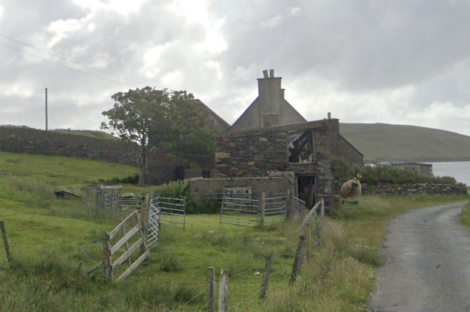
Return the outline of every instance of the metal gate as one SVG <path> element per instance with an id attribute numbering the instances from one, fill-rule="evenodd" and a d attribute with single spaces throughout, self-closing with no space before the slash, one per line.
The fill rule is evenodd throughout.
<path id="1" fill-rule="evenodd" d="M 185 230 L 185 199 L 175 198 L 161 197 L 157 196 L 152 199 L 160 213 L 160 223 L 175 226 L 181 227 Z"/>
<path id="2" fill-rule="evenodd" d="M 153 198 L 152 198 L 149 203 L 148 219 L 147 232 L 147 247 L 150 248 L 159 241 L 160 218 L 160 210 L 158 206 L 155 202 Z"/>
<path id="3" fill-rule="evenodd" d="M 264 222 L 265 224 L 278 222 L 286 219 L 287 215 L 287 194 L 286 193 L 282 194 L 271 195 L 274 197 L 267 198 L 265 199 Z"/>
<path id="4" fill-rule="evenodd" d="M 236 198 L 232 197 L 224 196 L 222 204 L 221 215 L 220 223 L 254 227 L 258 226 L 259 222 L 259 200 L 254 199 L 242 198 Z"/>

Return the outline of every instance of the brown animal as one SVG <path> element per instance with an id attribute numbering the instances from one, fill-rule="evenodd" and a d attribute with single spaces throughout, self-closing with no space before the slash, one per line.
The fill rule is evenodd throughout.
<path id="1" fill-rule="evenodd" d="M 361 189 L 361 184 L 359 180 L 355 178 L 347 181 L 342 185 L 340 192 L 340 194 L 343 199 L 346 198 L 351 198 L 356 197 L 361 195 L 362 187 Z"/>

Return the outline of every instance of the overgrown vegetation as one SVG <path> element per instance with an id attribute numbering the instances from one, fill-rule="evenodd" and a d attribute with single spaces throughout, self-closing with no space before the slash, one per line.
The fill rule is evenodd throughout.
<path id="1" fill-rule="evenodd" d="M 67 175 L 53 178 L 41 171 L 36 171 L 35 161 L 20 159 L 24 175 L 11 174 L 17 167 L 12 165 L 16 155 L 0 153 L 0 168 L 8 168 L 0 172 L 0 220 L 4 221 L 15 266 L 9 269 L 3 249 L 0 255 L 0 311 L 161 311 L 168 308 L 174 311 L 202 311 L 206 307 L 207 266 L 230 271 L 229 310 L 237 311 L 367 311 L 366 304 L 374 286 L 375 270 L 380 263 L 377 247 L 384 233 L 383 223 L 396 214 L 414 208 L 445 203 L 463 199 L 438 196 L 394 197 L 362 197 L 357 205 L 343 206 L 327 220 L 325 230 L 319 245 L 313 232 L 310 261 L 304 261 L 301 274 L 294 285 L 289 286 L 288 282 L 298 241 L 295 224 L 284 222 L 262 229 L 258 229 L 220 224 L 218 215 L 188 215 L 186 231 L 163 225 L 161 229 L 161 241 L 152 252 L 150 259 L 124 282 L 108 284 L 103 282 L 101 269 L 89 276 L 83 273 L 102 259 L 101 242 L 101 230 L 111 231 L 120 221 L 125 214 L 103 212 L 95 213 L 85 211 L 83 201 L 58 200 L 51 193 L 56 186 L 84 185 L 99 178 L 117 176 L 116 171 L 103 165 L 96 168 L 93 161 L 87 161 L 88 166 L 83 167 L 73 159 L 60 159 L 68 169 Z M 270 285 L 265 302 L 258 305 L 258 297 L 266 258 L 272 250 L 274 254 Z M 176 183 L 159 190 L 167 195 L 184 194 L 184 183 Z M 134 188 L 142 193 L 151 190 Z M 119 168 L 125 177 L 130 174 Z M 30 156 L 39 161 L 42 156 Z"/>
<path id="2" fill-rule="evenodd" d="M 380 182 L 381 183 L 401 184 L 406 183 L 426 183 L 449 184 L 456 184 L 455 178 L 446 176 L 442 177 L 435 177 L 435 178 L 420 174 L 415 171 L 408 170 L 404 170 L 385 166 L 386 167 L 364 167 L 361 171 L 362 179 L 361 177 L 361 182 L 366 183 L 370 185 L 375 185 Z"/>
<path id="3" fill-rule="evenodd" d="M 470 203 L 469 201 L 462 209 L 462 213 L 461 211 L 460 219 L 462 223 L 463 224 L 468 227 L 470 227 Z"/>

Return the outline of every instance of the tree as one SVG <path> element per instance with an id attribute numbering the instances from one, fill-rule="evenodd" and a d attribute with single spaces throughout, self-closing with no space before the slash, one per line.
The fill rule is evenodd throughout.
<path id="1" fill-rule="evenodd" d="M 214 154 L 215 150 L 215 143 L 214 139 L 218 132 L 213 121 L 209 119 L 209 115 L 200 101 L 194 99 L 193 94 L 188 94 L 184 91 L 175 91 L 172 95 L 170 121 L 173 126 L 171 134 L 171 140 L 169 141 L 165 152 L 173 156 L 185 167 L 193 167 L 197 166 L 201 159 Z"/>
<path id="2" fill-rule="evenodd" d="M 150 87 L 116 93 L 111 97 L 115 102 L 114 107 L 102 113 L 109 121 L 101 124 L 101 129 L 113 129 L 122 140 L 132 143 L 140 168 L 139 185 L 144 185 L 148 176 L 148 164 L 150 156 L 157 150 L 174 155 L 177 159 L 182 160 L 197 148 L 207 151 L 214 147 L 202 146 L 206 144 L 213 146 L 213 130 L 201 130 L 207 117 L 207 113 L 198 105 L 193 95 L 182 91 L 157 90 Z"/>

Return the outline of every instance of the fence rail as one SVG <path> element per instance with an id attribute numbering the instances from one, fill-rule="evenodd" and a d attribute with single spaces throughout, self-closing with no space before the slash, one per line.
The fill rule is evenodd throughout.
<path id="1" fill-rule="evenodd" d="M 147 246 L 149 249 L 159 241 L 160 223 L 160 210 L 153 199 L 151 199 L 149 205 L 148 219 L 147 230 Z"/>
<path id="2" fill-rule="evenodd" d="M 125 210 L 140 209 L 145 202 L 145 198 L 146 194 L 138 194 L 130 193 L 128 194 L 124 194 L 120 195 L 118 209 L 121 210 Z"/>
<path id="3" fill-rule="evenodd" d="M 159 220 L 161 224 L 164 224 L 181 227 L 185 229 L 186 204 L 185 199 L 162 197 L 158 196 L 154 197 L 152 201 L 154 206 L 159 210 Z"/>
<path id="4" fill-rule="evenodd" d="M 259 200 L 243 198 L 239 198 L 224 196 L 222 204 L 220 224 L 229 224 L 243 226 L 247 226 L 254 227 L 258 225 L 259 219 Z"/>
<path id="5" fill-rule="evenodd" d="M 220 224 L 228 224 L 253 227 L 262 226 L 269 223 L 273 223 L 281 221 L 285 219 L 287 215 L 288 201 L 288 197 L 286 193 L 274 194 L 270 198 L 266 198 L 266 194 L 262 192 L 261 199 L 253 199 L 228 196 L 224 196 L 222 204 Z"/>
<path id="6" fill-rule="evenodd" d="M 129 267 L 115 280 L 118 281 L 124 279 L 132 273 L 149 255 L 149 251 L 146 245 L 142 224 L 139 220 L 138 215 L 139 215 L 138 211 L 134 211 L 118 225 L 115 229 L 110 232 L 103 231 L 102 235 L 103 239 L 103 247 L 104 259 L 103 261 L 105 278 L 108 282 L 114 280 L 113 272 L 122 264 L 127 260 Z M 133 263 L 130 256 L 139 249 L 140 246 L 141 254 Z M 125 251 L 113 262 L 114 256 L 123 248 L 121 247 L 125 247 Z M 129 242 L 136 234 L 140 236 L 129 248 Z M 111 241 L 118 236 L 122 231 L 122 237 L 111 246 Z M 129 230 L 131 231 L 126 231 L 127 226 L 135 221 L 136 225 Z"/>

